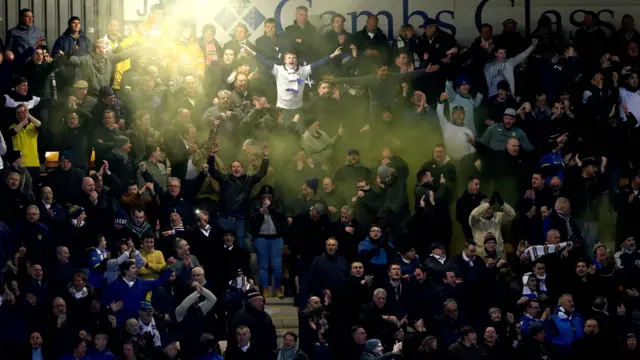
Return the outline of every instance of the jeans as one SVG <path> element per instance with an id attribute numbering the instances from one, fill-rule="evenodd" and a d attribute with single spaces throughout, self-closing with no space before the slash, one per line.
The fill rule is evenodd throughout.
<path id="1" fill-rule="evenodd" d="M 218 220 L 218 225 L 224 230 L 233 230 L 236 234 L 236 243 L 240 248 L 244 249 L 248 249 L 246 242 L 246 233 L 245 220 L 237 217 L 230 217 L 221 215 Z"/>
<path id="2" fill-rule="evenodd" d="M 306 265 L 302 259 L 297 259 L 296 264 L 298 267 L 298 281 L 299 285 L 298 294 L 298 302 L 299 310 L 302 311 L 307 307 L 310 296 L 310 292 L 308 284 L 309 274 L 309 265 Z"/>
<path id="3" fill-rule="evenodd" d="M 282 273 L 282 262 L 283 240 L 282 238 L 266 238 L 257 236 L 253 238 L 259 267 L 259 282 L 262 289 L 267 289 L 269 285 L 269 265 L 271 265 L 273 272 L 273 286 L 274 290 L 279 290 L 281 285 Z"/>

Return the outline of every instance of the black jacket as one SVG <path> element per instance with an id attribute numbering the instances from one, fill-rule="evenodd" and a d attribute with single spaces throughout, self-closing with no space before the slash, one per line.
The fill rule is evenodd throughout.
<path id="1" fill-rule="evenodd" d="M 340 255 L 330 255 L 325 252 L 325 253 L 315 258 L 309 271 L 309 283 L 312 293 L 317 296 L 321 296 L 323 290 L 328 289 L 333 291 L 344 286 L 349 276 L 349 264 L 345 257 Z"/>
<path id="2" fill-rule="evenodd" d="M 243 325 L 248 327 L 251 332 L 251 346 L 255 348 L 259 357 L 253 359 L 264 359 L 273 351 L 277 349 L 277 340 L 275 328 L 270 315 L 264 311 L 257 310 L 248 304 L 244 309 L 237 313 L 233 321 L 232 330 L 235 331 L 238 327 Z M 235 336 L 230 336 L 229 343 L 230 346 L 236 346 Z"/>
<path id="3" fill-rule="evenodd" d="M 263 209 L 260 198 L 256 198 L 249 212 L 249 221 L 250 225 L 249 232 L 253 237 L 270 237 L 272 238 L 283 237 L 288 225 L 286 216 L 283 208 L 280 203 L 274 201 L 269 205 L 268 210 L 269 215 L 270 215 L 276 229 L 276 234 L 270 235 L 260 235 L 260 229 L 265 219 L 265 215 L 261 210 Z"/>
<path id="4" fill-rule="evenodd" d="M 256 52 L 263 56 L 265 58 L 269 60 L 274 62 L 278 62 L 282 55 L 285 50 L 286 45 L 285 42 L 285 38 L 282 36 L 277 34 L 273 37 L 270 37 L 265 34 L 256 39 Z"/>
<path id="5" fill-rule="evenodd" d="M 74 204 L 79 197 L 82 188 L 82 184 L 84 177 L 84 175 L 80 169 L 72 168 L 66 171 L 59 167 L 48 173 L 46 177 L 46 183 L 52 190 L 56 198 L 60 203 L 65 204 L 69 203 Z"/>
<path id="6" fill-rule="evenodd" d="M 460 224 L 464 233 L 465 237 L 472 240 L 473 236 L 469 222 L 469 217 L 471 213 L 475 208 L 479 206 L 482 199 L 487 198 L 487 196 L 479 192 L 475 194 L 470 194 L 466 189 L 462 196 L 457 200 L 456 205 L 456 219 Z"/>
<path id="7" fill-rule="evenodd" d="M 353 35 L 352 41 L 356 44 L 359 53 L 363 53 L 369 50 L 375 50 L 381 53 L 377 58 L 377 62 L 382 63 L 387 63 L 389 60 L 389 41 L 387 35 L 379 28 L 376 29 L 373 38 L 369 37 L 366 25 L 365 27 Z"/>
<path id="8" fill-rule="evenodd" d="M 307 20 L 304 29 L 298 25 L 296 20 L 294 20 L 293 24 L 286 27 L 285 30 L 285 36 L 287 40 L 287 44 L 290 50 L 295 50 L 298 55 L 298 63 L 302 65 L 305 60 L 309 64 L 321 58 L 322 56 L 322 46 L 317 28 Z M 296 39 L 302 39 L 302 42 L 297 42 Z"/>
<path id="9" fill-rule="evenodd" d="M 228 216 L 234 216 L 242 218 L 246 218 L 249 207 L 249 197 L 253 188 L 266 174 L 269 164 L 269 160 L 264 158 L 257 173 L 251 175 L 243 174 L 237 177 L 230 173 L 226 174 L 216 169 L 215 164 L 215 155 L 210 155 L 208 159 L 209 173 L 220 185 L 220 190 L 221 214 Z"/>

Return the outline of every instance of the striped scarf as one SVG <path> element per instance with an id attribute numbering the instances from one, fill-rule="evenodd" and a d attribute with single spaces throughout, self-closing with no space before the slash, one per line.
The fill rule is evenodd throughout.
<path id="1" fill-rule="evenodd" d="M 208 65 L 218 60 L 218 55 L 217 48 L 215 42 L 207 42 L 205 45 L 205 57 L 206 65 Z"/>

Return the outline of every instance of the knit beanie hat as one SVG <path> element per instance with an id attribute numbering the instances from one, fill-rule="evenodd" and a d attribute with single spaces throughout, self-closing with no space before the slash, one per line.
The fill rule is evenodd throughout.
<path id="1" fill-rule="evenodd" d="M 76 205 L 73 205 L 69 210 L 69 218 L 72 219 L 77 219 L 85 210 L 84 208 Z"/>
<path id="2" fill-rule="evenodd" d="M 114 224 L 117 225 L 126 225 L 128 222 L 128 217 L 126 213 L 121 209 L 117 211 L 114 217 Z"/>
<path id="3" fill-rule="evenodd" d="M 489 232 L 485 234 L 484 239 L 484 243 L 485 245 L 488 241 L 492 241 L 497 242 L 497 240 L 495 234 Z"/>
<path id="4" fill-rule="evenodd" d="M 317 192 L 319 184 L 319 182 L 318 178 L 314 177 L 312 177 L 307 179 L 306 179 L 304 183 L 315 192 Z"/>
<path id="5" fill-rule="evenodd" d="M 470 83 L 469 79 L 466 75 L 462 74 L 461 74 L 456 78 L 455 83 L 456 88 L 458 88 L 462 85 L 466 83 L 466 84 L 470 85 Z"/>
<path id="6" fill-rule="evenodd" d="M 371 340 L 367 340 L 366 345 L 365 344 L 367 351 L 371 352 L 381 343 L 380 340 L 376 339 L 369 339 Z"/>
<path id="7" fill-rule="evenodd" d="M 497 90 L 504 90 L 508 92 L 510 92 L 510 85 L 507 80 L 502 80 L 498 82 L 497 86 Z"/>
<path id="8" fill-rule="evenodd" d="M 104 85 L 106 86 L 102 86 L 99 90 L 99 98 L 102 99 L 115 95 L 113 90 L 110 86 Z"/>
<path id="9" fill-rule="evenodd" d="M 252 289 L 248 291 L 247 292 L 245 296 L 246 303 L 248 303 L 255 298 L 263 297 L 262 296 L 257 289 Z"/>
<path id="10" fill-rule="evenodd" d="M 61 162 L 65 160 L 67 160 L 71 162 L 73 162 L 73 153 L 70 151 L 65 151 L 61 153 L 60 154 L 59 161 Z"/>

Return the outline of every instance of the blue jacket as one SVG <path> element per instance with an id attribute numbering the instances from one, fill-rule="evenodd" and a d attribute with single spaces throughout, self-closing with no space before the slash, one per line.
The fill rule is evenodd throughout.
<path id="1" fill-rule="evenodd" d="M 556 310 L 546 324 L 545 333 L 550 342 L 555 346 L 559 354 L 566 355 L 570 352 L 572 343 L 576 340 L 582 338 L 584 335 L 584 327 L 585 323 L 581 315 L 575 312 L 570 319 L 561 319 Z"/>
<path id="2" fill-rule="evenodd" d="M 31 47 L 36 43 L 37 38 L 43 36 L 42 31 L 38 27 L 34 26 L 28 27 L 24 25 L 20 24 L 19 25 L 7 31 L 6 38 L 6 44 L 5 51 L 11 51 L 17 54 L 19 54 Z"/>
<path id="3" fill-rule="evenodd" d="M 546 177 L 545 184 L 547 185 L 551 182 L 552 177 L 557 176 L 564 181 L 564 174 L 565 166 L 563 156 L 561 152 L 553 151 L 543 156 L 540 160 L 538 164 L 543 172 L 545 172 Z"/>
<path id="4" fill-rule="evenodd" d="M 145 300 L 147 292 L 151 291 L 165 283 L 169 279 L 173 272 L 172 270 L 165 270 L 159 279 L 155 280 L 149 280 L 135 279 L 133 286 L 129 287 L 125 281 L 121 276 L 107 287 L 107 291 L 104 292 L 102 298 L 102 305 L 107 306 L 114 302 L 123 301 L 124 307 L 115 313 L 118 326 L 122 326 L 129 318 L 138 318 L 138 312 L 141 302 Z"/>
<path id="5" fill-rule="evenodd" d="M 521 329 L 522 334 L 526 337 L 529 336 L 529 330 L 531 325 L 535 323 L 542 323 L 541 320 L 532 318 L 532 317 L 526 315 L 520 317 Z"/>
<path id="6" fill-rule="evenodd" d="M 106 349 L 102 351 L 99 351 L 93 348 L 88 350 L 87 354 L 89 359 L 92 360 L 111 360 L 115 359 L 115 355 Z"/>
<path id="7" fill-rule="evenodd" d="M 375 244 L 371 241 L 370 237 L 368 237 L 361 242 L 358 247 L 358 255 L 369 263 L 373 265 L 378 266 L 387 265 L 389 260 L 389 256 L 394 254 L 387 254 L 387 252 L 382 244 L 384 244 L 384 240 L 381 238 L 380 244 Z M 391 248 L 394 248 L 393 244 L 390 242 L 386 244 Z"/>
<path id="8" fill-rule="evenodd" d="M 66 54 L 70 54 L 74 45 L 76 45 L 79 47 L 78 51 L 73 56 L 84 56 L 89 54 L 91 49 L 91 41 L 85 36 L 84 32 L 80 31 L 78 39 L 76 39 L 71 36 L 68 31 L 65 31 L 55 42 L 51 53 L 53 58 L 57 56 L 58 51 L 61 51 Z"/>

